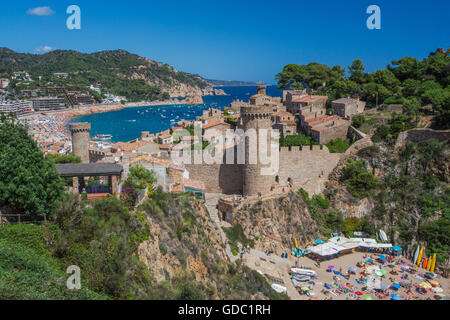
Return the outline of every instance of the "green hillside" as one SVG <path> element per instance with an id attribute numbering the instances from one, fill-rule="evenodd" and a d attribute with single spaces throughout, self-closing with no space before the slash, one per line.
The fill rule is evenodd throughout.
<path id="1" fill-rule="evenodd" d="M 0 48 L 0 76 L 10 77 L 14 71 L 25 71 L 30 73 L 34 81 L 28 88 L 32 89 L 39 84 L 39 76 L 41 76 L 41 84 L 46 84 L 50 82 L 57 85 L 63 85 L 75 90 L 85 89 L 92 84 L 97 85 L 113 94 L 125 96 L 132 101 L 145 100 L 168 99 L 168 90 L 173 86 L 183 84 L 194 89 L 202 89 L 207 87 L 207 83 L 199 76 L 177 71 L 168 65 L 156 62 L 122 50 L 105 51 L 89 54 L 81 53 L 74 51 L 56 50 L 42 55 L 18 53 L 6 48 Z M 69 79 L 61 79 L 52 76 L 57 72 L 71 73 Z M 10 88 L 15 89 L 17 84 L 13 81 Z"/>

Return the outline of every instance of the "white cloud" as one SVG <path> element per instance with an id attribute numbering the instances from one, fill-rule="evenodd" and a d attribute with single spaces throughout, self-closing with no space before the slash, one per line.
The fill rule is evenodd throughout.
<path id="1" fill-rule="evenodd" d="M 31 15 L 42 16 L 49 16 L 54 14 L 55 12 L 49 7 L 51 6 L 42 6 L 44 7 L 40 7 L 32 8 L 28 9 L 27 14 Z"/>
<path id="2" fill-rule="evenodd" d="M 55 50 L 55 48 L 45 45 L 34 49 L 34 52 L 39 54 L 46 53 L 50 52 L 51 51 Z"/>

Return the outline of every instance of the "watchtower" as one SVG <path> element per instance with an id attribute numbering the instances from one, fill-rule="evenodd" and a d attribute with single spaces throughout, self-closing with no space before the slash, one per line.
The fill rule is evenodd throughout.
<path id="1" fill-rule="evenodd" d="M 80 157 L 83 163 L 90 163 L 89 155 L 89 151 L 90 133 L 91 127 L 90 123 L 73 123 L 68 126 L 71 132 L 72 140 L 72 151 L 76 156 Z"/>
<path id="2" fill-rule="evenodd" d="M 267 145 L 262 148 L 270 155 L 271 137 L 271 120 L 273 113 L 273 107 L 266 105 L 252 105 L 241 107 L 242 128 L 247 134 L 250 129 L 256 130 L 256 135 L 257 141 L 251 141 L 247 137 L 245 143 L 245 163 L 242 170 L 243 176 L 243 195 L 252 196 L 259 194 L 267 194 L 270 190 L 272 177 L 268 175 L 262 175 L 261 170 L 264 166 L 262 165 L 259 152 L 261 145 L 259 136 L 263 130 L 266 130 Z M 250 163 L 252 148 L 251 144 L 256 142 L 257 148 L 257 159 L 256 163 Z"/>

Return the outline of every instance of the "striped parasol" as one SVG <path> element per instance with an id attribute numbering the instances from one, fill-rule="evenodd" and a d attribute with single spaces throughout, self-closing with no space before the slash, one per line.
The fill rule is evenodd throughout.
<path id="1" fill-rule="evenodd" d="M 418 285 L 421 287 L 427 289 L 432 287 L 433 286 L 429 283 L 427 282 L 423 282 Z"/>

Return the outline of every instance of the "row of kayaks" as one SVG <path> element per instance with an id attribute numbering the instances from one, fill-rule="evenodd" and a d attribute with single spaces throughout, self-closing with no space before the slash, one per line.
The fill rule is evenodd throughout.
<path id="1" fill-rule="evenodd" d="M 300 285 L 302 281 L 303 282 L 307 282 L 311 280 L 312 278 L 317 276 L 316 272 L 312 270 L 300 268 L 291 268 L 291 273 L 290 271 L 292 284 L 296 287 Z M 279 284 L 273 284 L 271 285 L 272 289 L 279 293 L 286 293 L 287 291 L 286 287 L 283 286 Z"/>
<path id="2" fill-rule="evenodd" d="M 317 273 L 315 271 L 307 269 L 299 268 L 291 268 L 291 273 L 294 274 L 310 276 L 310 277 L 317 276 Z"/>
<path id="3" fill-rule="evenodd" d="M 434 274 L 434 270 L 436 265 L 436 253 L 431 257 L 425 257 L 422 261 L 422 258 L 424 254 L 424 247 L 420 248 L 420 246 L 418 246 L 415 252 L 414 257 L 414 264 L 415 264 L 419 267 L 421 267 Z"/>
<path id="4" fill-rule="evenodd" d="M 295 287 L 299 286 L 302 282 L 307 282 L 311 280 L 312 278 L 317 276 L 316 272 L 312 270 L 300 268 L 291 268 L 291 279 L 292 283 Z"/>

